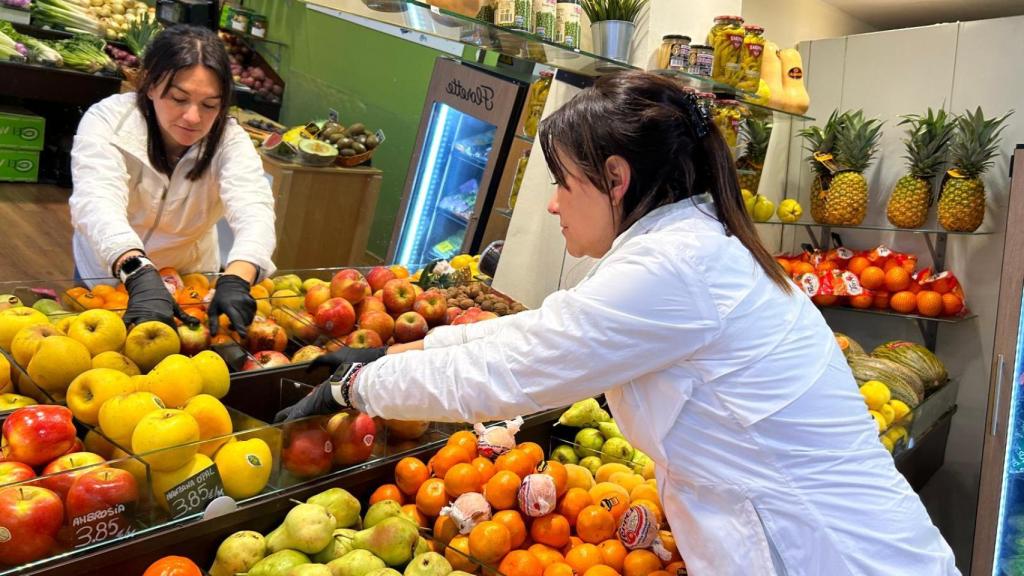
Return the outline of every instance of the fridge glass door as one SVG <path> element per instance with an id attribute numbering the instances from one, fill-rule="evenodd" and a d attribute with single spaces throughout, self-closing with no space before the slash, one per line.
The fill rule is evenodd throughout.
<path id="1" fill-rule="evenodd" d="M 1008 420 L 1007 445 L 996 540 L 996 555 L 993 574 L 1001 576 L 1024 576 L 1024 401 L 1021 397 L 1023 383 L 1022 376 L 1022 351 L 1024 351 L 1024 334 L 1019 332 L 1014 360 L 1010 414 Z M 1024 308 L 1022 308 L 1021 330 L 1024 331 Z"/>
<path id="2" fill-rule="evenodd" d="M 474 214 L 480 191 L 486 192 L 485 173 L 491 158 L 496 126 L 469 115 L 441 102 L 434 102 L 431 115 L 414 181 L 396 256 L 397 262 L 413 270 L 435 259 L 448 259 L 462 252 L 464 245 L 467 249 L 470 239 L 466 237 Z"/>

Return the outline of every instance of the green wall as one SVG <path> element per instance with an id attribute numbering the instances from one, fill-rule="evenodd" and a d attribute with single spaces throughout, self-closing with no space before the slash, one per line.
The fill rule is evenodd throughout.
<path id="1" fill-rule="evenodd" d="M 326 118 L 328 107 L 337 110 L 343 124 L 362 122 L 372 129 L 383 129 L 387 140 L 374 155 L 373 165 L 383 171 L 383 183 L 367 250 L 382 258 L 386 258 L 415 141 L 434 61 L 441 52 L 308 9 L 299 0 L 246 0 L 245 5 L 268 16 L 269 39 L 285 42 L 279 73 L 286 84 L 281 121 L 289 125 L 303 124 L 311 120 Z"/>

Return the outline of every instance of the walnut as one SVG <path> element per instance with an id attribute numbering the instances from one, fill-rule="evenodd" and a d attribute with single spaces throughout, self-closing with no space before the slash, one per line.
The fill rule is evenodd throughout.
<path id="1" fill-rule="evenodd" d="M 476 303 L 471 299 L 467 298 L 464 298 L 458 301 L 458 306 L 463 309 L 468 309 L 475 306 Z"/>
<path id="2" fill-rule="evenodd" d="M 509 308 L 507 304 L 503 302 L 497 302 L 492 307 L 492 311 L 500 315 L 505 315 L 509 313 Z"/>

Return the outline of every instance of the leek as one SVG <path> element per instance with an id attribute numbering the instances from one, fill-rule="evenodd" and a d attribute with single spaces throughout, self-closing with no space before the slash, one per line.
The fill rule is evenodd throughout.
<path id="1" fill-rule="evenodd" d="M 9 22 L 0 22 L 0 33 L 5 34 L 14 40 L 23 44 L 29 50 L 29 60 L 34 63 L 57 67 L 63 66 L 63 60 L 59 53 L 39 39 L 23 34 L 18 33 Z"/>
<path id="2" fill-rule="evenodd" d="M 103 71 L 116 72 L 116 66 L 103 49 L 105 45 L 103 40 L 90 36 L 80 35 L 73 38 L 56 42 L 54 46 L 63 58 L 64 63 L 67 67 L 91 73 Z"/>
<path id="3" fill-rule="evenodd" d="M 99 21 L 84 8 L 68 0 L 36 0 L 33 10 L 33 19 L 37 25 L 47 25 L 92 34 L 99 36 L 104 33 Z"/>

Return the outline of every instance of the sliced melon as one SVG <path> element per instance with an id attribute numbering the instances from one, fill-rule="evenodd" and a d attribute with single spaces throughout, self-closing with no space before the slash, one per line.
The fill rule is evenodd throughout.
<path id="1" fill-rule="evenodd" d="M 299 158 L 301 162 L 310 165 L 323 166 L 331 164 L 338 155 L 338 151 L 336 147 L 328 143 L 317 140 L 309 139 L 304 139 L 299 141 Z"/>

